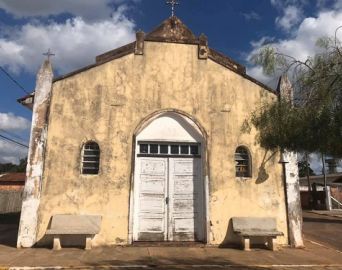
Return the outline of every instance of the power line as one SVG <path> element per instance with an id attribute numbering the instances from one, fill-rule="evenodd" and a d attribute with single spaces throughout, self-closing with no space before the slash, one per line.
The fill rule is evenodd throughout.
<path id="1" fill-rule="evenodd" d="M 25 90 L 23 86 L 10 75 L 2 66 L 0 66 L 0 70 L 15 84 L 24 92 L 27 94 L 31 94 Z"/>
<path id="2" fill-rule="evenodd" d="M 28 146 L 14 140 L 0 134 L 0 139 L 2 139 L 18 145 L 22 147 L 29 148 Z"/>
<path id="3" fill-rule="evenodd" d="M 10 132 L 0 128 L 0 132 L 6 133 L 7 134 L 11 136 L 24 142 L 27 142 L 27 140 L 22 138 L 22 137 L 12 132 Z"/>

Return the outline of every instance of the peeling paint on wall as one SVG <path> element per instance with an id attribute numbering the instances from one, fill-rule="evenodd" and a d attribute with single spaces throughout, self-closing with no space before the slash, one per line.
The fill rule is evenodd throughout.
<path id="1" fill-rule="evenodd" d="M 285 150 L 284 149 L 282 158 L 284 162 L 284 174 L 286 186 L 287 212 L 288 223 L 289 231 L 289 238 L 291 246 L 298 248 L 304 247 L 304 244 L 302 232 L 302 212 L 300 198 L 299 180 L 298 165 L 298 159 L 296 153 Z M 278 90 L 280 93 L 280 97 L 281 99 L 289 101 L 293 103 L 293 89 L 291 83 L 286 75 L 285 75 L 280 78 L 278 86 Z"/>
<path id="2" fill-rule="evenodd" d="M 124 240 L 126 245 L 130 240 L 129 231 L 130 185 L 133 162 L 132 153 L 134 131 L 148 116 L 163 110 L 178 110 L 184 112 L 200 123 L 208 137 L 206 149 L 208 168 L 204 174 L 208 186 L 207 203 L 208 243 L 213 245 L 236 241 L 229 226 L 232 216 L 252 216 L 273 217 L 277 219 L 278 230 L 286 235 L 278 238 L 279 244 L 287 244 L 287 232 L 284 190 L 281 165 L 277 162 L 279 156 L 264 163 L 264 150 L 256 143 L 257 131 L 253 129 L 248 133 L 241 133 L 241 127 L 252 111 L 261 103 L 261 99 L 274 100 L 275 95 L 240 75 L 209 59 L 198 59 L 198 45 L 151 42 L 145 41 L 143 55 L 130 54 L 61 80 L 54 82 L 48 133 L 41 198 L 38 211 L 39 221 L 37 232 L 38 245 L 50 244 L 44 236 L 52 215 L 77 213 L 103 215 L 101 230 L 94 240 L 94 245 L 116 245 L 118 239 Z M 100 175 L 88 176 L 80 174 L 80 145 L 86 140 L 95 140 L 101 147 Z M 234 152 L 239 145 L 247 145 L 252 155 L 253 174 L 251 178 L 241 181 L 235 177 Z M 264 172 L 263 183 L 256 183 L 258 176 L 258 169 L 263 163 Z M 225 104 L 229 104 L 229 113 L 221 111 Z M 264 201 L 266 196 L 273 199 Z M 110 106 L 117 104 L 124 106 Z"/>
<path id="3" fill-rule="evenodd" d="M 33 109 L 32 122 L 30 140 L 30 144 L 28 156 L 28 162 L 26 170 L 26 180 L 20 221 L 18 234 L 17 247 L 32 247 L 36 242 L 36 237 L 38 222 L 38 211 L 40 199 L 42 184 L 45 148 L 47 135 L 47 123 L 53 74 L 50 62 L 47 60 L 42 65 L 37 75 L 34 104 Z"/>
<path id="4" fill-rule="evenodd" d="M 299 182 L 298 169 L 298 165 L 297 154 L 290 152 L 284 151 L 283 157 L 288 163 L 284 164 L 285 168 L 286 189 L 287 195 L 288 219 L 289 221 L 289 230 L 290 244 L 295 247 L 300 248 L 304 246 L 304 243 L 302 233 L 302 212 L 300 200 Z"/>

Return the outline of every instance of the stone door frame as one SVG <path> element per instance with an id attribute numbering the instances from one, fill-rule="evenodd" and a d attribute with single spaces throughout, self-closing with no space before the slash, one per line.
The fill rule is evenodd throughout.
<path id="1" fill-rule="evenodd" d="M 164 114 L 171 113 L 181 117 L 185 119 L 189 122 L 200 131 L 202 138 L 201 148 L 202 154 L 202 168 L 203 188 L 204 192 L 203 196 L 204 210 L 204 243 L 209 244 L 210 240 L 210 221 L 209 192 L 209 170 L 207 138 L 208 138 L 206 131 L 203 127 L 195 118 L 188 114 L 182 111 L 173 109 L 165 109 L 153 113 L 144 118 L 137 126 L 133 133 L 132 148 L 131 176 L 130 186 L 129 209 L 128 232 L 128 243 L 133 245 L 133 236 L 134 214 L 134 195 L 135 191 L 134 187 L 135 179 L 135 167 L 137 156 L 137 137 L 142 130 L 148 125 L 156 119 L 160 117 Z"/>

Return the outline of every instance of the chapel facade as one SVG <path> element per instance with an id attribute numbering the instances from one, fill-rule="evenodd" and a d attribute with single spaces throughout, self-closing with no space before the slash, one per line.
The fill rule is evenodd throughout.
<path id="1" fill-rule="evenodd" d="M 212 245 L 224 245 L 238 242 L 239 238 L 233 233 L 231 221 L 232 217 L 274 217 L 277 222 L 277 229 L 284 234 L 277 240 L 279 244 L 287 245 L 292 238 L 301 234 L 300 213 L 288 215 L 299 198 L 295 190 L 289 191 L 286 176 L 293 177 L 293 165 L 284 173 L 284 164 L 279 163 L 281 156 L 279 151 L 271 152 L 263 149 L 257 141 L 258 133 L 253 127 L 247 131 L 244 127 L 252 112 L 266 102 L 278 102 L 278 93 L 247 75 L 245 67 L 208 46 L 208 39 L 203 35 L 196 37 L 177 17 L 172 16 L 150 33 L 137 32 L 135 42 L 95 57 L 97 63 L 54 79 L 50 62 L 46 60 L 38 75 L 35 93 L 19 101 L 33 108 L 33 117 L 26 186 L 18 238 L 18 247 L 31 247 L 35 245 L 47 245 L 52 240 L 46 234 L 52 217 L 59 214 L 82 215 L 100 215 L 102 219 L 100 231 L 93 240 L 93 245 L 128 245 L 139 241 L 174 242 L 200 242 Z"/>

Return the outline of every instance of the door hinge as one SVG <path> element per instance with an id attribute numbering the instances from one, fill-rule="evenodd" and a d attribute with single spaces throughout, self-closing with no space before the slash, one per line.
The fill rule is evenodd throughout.
<path id="1" fill-rule="evenodd" d="M 166 197 L 165 201 L 167 205 L 168 203 L 169 205 L 169 197 Z"/>

